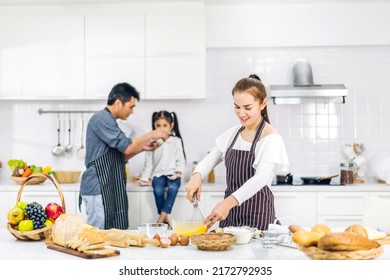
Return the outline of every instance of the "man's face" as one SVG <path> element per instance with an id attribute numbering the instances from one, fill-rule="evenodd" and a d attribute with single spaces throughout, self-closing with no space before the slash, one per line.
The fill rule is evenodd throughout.
<path id="1" fill-rule="evenodd" d="M 119 118 L 123 120 L 125 120 L 132 114 L 133 114 L 134 107 L 136 106 L 136 99 L 133 97 L 131 97 L 130 101 L 129 101 L 125 103 L 121 103 L 121 108 Z"/>

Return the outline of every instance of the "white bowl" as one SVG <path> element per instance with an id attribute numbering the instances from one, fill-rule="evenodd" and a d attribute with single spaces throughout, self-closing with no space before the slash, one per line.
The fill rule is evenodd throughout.
<path id="1" fill-rule="evenodd" d="M 140 224 L 138 227 L 138 231 L 142 234 L 143 234 L 147 235 L 149 239 L 151 239 L 157 234 L 161 237 L 166 237 L 167 235 L 167 233 L 168 225 L 163 223 L 143 223 L 145 224 Z"/>
<path id="2" fill-rule="evenodd" d="M 256 229 L 248 227 L 227 227 L 223 229 L 224 233 L 229 233 L 233 234 L 236 238 L 236 244 L 246 244 L 250 242 L 256 231 Z"/>

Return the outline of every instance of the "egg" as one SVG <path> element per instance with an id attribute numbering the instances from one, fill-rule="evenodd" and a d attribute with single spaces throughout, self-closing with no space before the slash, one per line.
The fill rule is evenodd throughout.
<path id="1" fill-rule="evenodd" d="M 178 243 L 179 238 L 177 234 L 176 233 L 172 233 L 170 237 L 169 237 L 171 241 L 171 245 L 174 246 Z"/>
<path id="2" fill-rule="evenodd" d="M 179 245 L 186 246 L 189 244 L 189 238 L 186 236 L 182 236 L 180 239 L 179 243 L 181 244 Z"/>
<path id="3" fill-rule="evenodd" d="M 168 238 L 164 237 L 160 239 L 160 243 L 162 248 L 168 248 L 171 244 L 171 240 Z"/>

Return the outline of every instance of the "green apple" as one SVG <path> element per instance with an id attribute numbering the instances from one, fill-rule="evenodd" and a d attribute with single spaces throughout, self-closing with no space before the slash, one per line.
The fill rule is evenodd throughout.
<path id="1" fill-rule="evenodd" d="M 24 210 L 24 212 L 28 204 L 28 202 L 24 201 L 19 201 L 16 205 L 16 207 L 18 207 Z"/>
<path id="2" fill-rule="evenodd" d="M 18 207 L 14 207 L 9 211 L 7 216 L 8 220 L 11 225 L 18 225 L 25 217 L 24 211 L 22 208 Z"/>
<path id="3" fill-rule="evenodd" d="M 34 225 L 32 220 L 24 220 L 20 222 L 18 226 L 20 232 L 21 231 L 29 231 L 34 230 Z"/>
<path id="4" fill-rule="evenodd" d="M 52 220 L 48 219 L 46 219 L 44 223 L 45 226 L 48 227 L 53 225 L 54 224 Z"/>

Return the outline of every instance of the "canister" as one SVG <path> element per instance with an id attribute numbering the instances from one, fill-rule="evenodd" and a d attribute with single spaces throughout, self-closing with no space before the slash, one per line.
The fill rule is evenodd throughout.
<path id="1" fill-rule="evenodd" d="M 353 167 L 353 163 L 341 163 L 340 166 L 340 184 L 343 185 L 349 184 L 353 184 L 354 180 Z"/>

